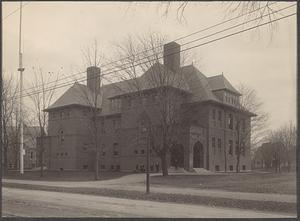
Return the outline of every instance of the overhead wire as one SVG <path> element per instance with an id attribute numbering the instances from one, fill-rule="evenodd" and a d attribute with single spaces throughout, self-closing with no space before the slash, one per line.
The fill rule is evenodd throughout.
<path id="1" fill-rule="evenodd" d="M 244 32 L 249 31 L 254 29 L 271 23 L 277 21 L 290 17 L 296 15 L 296 13 L 294 13 L 275 19 L 271 20 L 267 22 L 256 25 L 249 28 L 243 29 L 243 30 L 232 33 L 206 42 L 193 46 L 180 50 L 179 52 L 173 53 L 168 54 L 168 56 L 174 55 L 174 54 L 190 50 L 201 46 L 209 44 L 213 42 L 217 41 L 233 36 Z M 68 86 L 73 84 L 74 82 L 70 83 L 67 83 L 63 85 L 60 85 L 56 87 L 47 88 L 43 91 L 48 91 L 50 90 L 57 89 Z M 28 93 L 25 95 L 23 96 L 30 96 L 35 94 L 42 93 L 39 91 L 34 91 L 30 93 Z M 101 75 L 104 76 L 114 73 L 116 72 L 114 71 L 107 73 Z M 146 61 L 146 62 L 139 63 L 134 66 L 136 66 L 150 61 Z M 86 78 L 78 81 L 76 82 L 81 82 L 86 80 Z M 151 61 L 155 61 L 157 59 L 155 59 Z M 159 59 L 162 58 L 164 57 L 159 57 Z M 124 70 L 129 68 L 127 67 L 128 68 L 124 68 Z M 95 78 L 98 77 L 97 75 Z"/>
<path id="2" fill-rule="evenodd" d="M 3 21 L 9 17 L 10 16 L 19 11 L 21 7 L 19 7 L 4 17 L 2 20 Z M 23 6 L 22 4 L 22 8 L 23 8 L 29 4 L 30 4 L 30 2 L 26 2 Z"/>
<path id="3" fill-rule="evenodd" d="M 268 14 L 266 14 L 258 18 L 253 19 L 230 27 L 214 33 L 200 38 L 195 39 L 189 42 L 187 42 L 181 45 L 186 45 L 197 41 L 202 40 L 206 38 L 223 32 L 229 30 L 246 24 L 261 18 L 264 17 L 268 16 L 271 14 L 272 14 L 285 10 L 294 6 L 296 5 L 292 5 L 278 10 Z M 113 71 L 106 73 L 101 73 L 100 76 L 102 76 L 109 75 L 118 71 L 125 70 L 128 68 L 123 68 L 118 70 L 114 70 L 117 68 L 114 67 L 114 68 L 106 70 L 106 72 L 110 70 L 113 70 Z M 83 77 L 76 80 L 75 81 L 80 82 L 85 81 L 87 77 Z M 62 84 L 54 85 L 57 86 L 69 85 L 69 83 L 69 82 L 64 82 Z M 153 56 L 154 55 L 149 55 L 151 56 L 144 57 L 141 59 L 140 59 L 136 61 L 140 61 Z M 145 63 L 147 62 L 143 62 L 141 63 L 137 63 L 137 65 L 140 65 Z M 73 85 L 74 81 L 73 79 L 70 83 L 72 83 Z M 81 72 L 79 73 L 85 73 L 85 71 Z M 161 56 L 160 58 L 162 58 Z"/>
<path id="4" fill-rule="evenodd" d="M 204 28 L 189 34 L 184 36 L 182 36 L 171 41 L 178 41 L 189 37 L 194 35 L 211 29 L 227 23 L 233 21 L 246 15 L 249 15 L 267 6 L 262 6 L 245 13 L 243 13 L 237 16 L 218 23 L 214 25 Z M 58 81 L 59 81 L 73 77 L 81 74 L 86 72 L 84 71 L 80 71 L 80 72 L 70 75 L 64 76 L 66 77 L 61 78 L 56 81 L 48 82 L 48 84 L 55 83 Z M 101 66 L 102 68 L 113 64 L 127 59 L 131 57 L 132 56 L 129 56 L 125 57 L 115 61 L 109 62 Z M 161 44 L 157 46 L 153 48 L 154 47 L 144 50 L 143 50 L 135 54 L 135 56 L 139 55 L 148 51 L 153 50 L 159 48 L 163 46 L 163 44 Z M 268 5 L 270 6 L 277 3 L 275 2 L 271 3 Z M 27 91 L 34 88 L 29 88 L 25 89 Z M 38 85 L 41 86 L 43 85 Z"/>

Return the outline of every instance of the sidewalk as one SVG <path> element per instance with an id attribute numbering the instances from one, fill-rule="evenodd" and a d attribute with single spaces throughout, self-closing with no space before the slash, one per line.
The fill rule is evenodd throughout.
<path id="1" fill-rule="evenodd" d="M 21 184 L 38 185 L 56 187 L 77 188 L 75 187 L 82 188 L 108 189 L 117 190 L 129 190 L 134 191 L 145 192 L 145 178 L 144 174 L 133 174 L 116 179 L 100 181 L 80 181 L 82 182 L 74 181 L 70 182 L 62 181 L 41 181 L 23 180 L 3 179 L 2 182 L 5 183 L 14 183 Z M 227 191 L 221 190 L 204 189 L 182 188 L 171 187 L 156 185 L 150 185 L 150 191 L 153 193 L 164 193 L 171 194 L 188 195 L 208 197 L 212 197 L 232 199 L 258 201 L 275 202 L 292 203 L 296 203 L 296 195 L 284 194 L 278 194 L 256 193 L 234 192 Z"/>

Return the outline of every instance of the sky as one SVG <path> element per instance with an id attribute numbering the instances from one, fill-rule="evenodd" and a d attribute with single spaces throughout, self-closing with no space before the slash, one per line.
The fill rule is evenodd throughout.
<path id="1" fill-rule="evenodd" d="M 118 2 L 24 2 L 23 13 L 22 38 L 23 63 L 25 68 L 24 77 L 24 89 L 31 89 L 35 70 L 39 67 L 43 70 L 44 75 L 61 78 L 71 76 L 68 81 L 74 80 L 74 74 L 86 69 L 83 60 L 82 50 L 91 46 L 96 39 L 104 56 L 113 59 L 116 44 L 123 42 L 127 36 L 143 35 L 152 32 L 162 33 L 170 41 L 218 23 L 234 16 L 226 12 L 224 3 L 216 2 L 192 2 L 188 4 L 184 12 L 184 20 L 178 20 L 176 14 L 176 7 L 178 3 L 173 3 L 167 16 L 163 15 L 165 4 L 153 2 L 136 3 Z M 296 16 L 277 21 L 275 27 L 270 32 L 270 26 L 263 26 L 259 28 L 203 45 L 189 50 L 194 65 L 207 77 L 222 74 L 235 86 L 241 83 L 253 88 L 260 100 L 264 103 L 263 110 L 269 114 L 269 129 L 275 129 L 290 121 L 296 123 Z M 19 12 L 8 15 L 20 7 L 18 2 L 2 2 L 3 26 L 3 69 L 4 77 L 11 75 L 18 81 L 18 48 L 19 26 Z M 182 44 L 234 25 L 246 20 L 238 20 L 205 32 L 177 41 Z M 194 46 L 248 27 L 250 23 L 235 29 L 189 44 L 185 47 Z M 274 10 L 293 5 L 296 2 L 278 2 L 271 6 Z M 278 13 L 276 18 L 296 12 L 295 6 Z M 56 97 L 60 96 L 68 87 L 57 89 Z M 24 103 L 29 106 L 30 102 L 26 97 Z M 267 17 L 261 22 L 268 22 Z"/>

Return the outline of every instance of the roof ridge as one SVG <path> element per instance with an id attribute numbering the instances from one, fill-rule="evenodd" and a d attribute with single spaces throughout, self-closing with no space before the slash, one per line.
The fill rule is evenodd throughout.
<path id="1" fill-rule="evenodd" d="M 207 77 L 207 78 L 211 78 L 223 76 L 224 78 L 224 75 L 222 74 L 218 74 L 220 75 L 216 75 Z"/>

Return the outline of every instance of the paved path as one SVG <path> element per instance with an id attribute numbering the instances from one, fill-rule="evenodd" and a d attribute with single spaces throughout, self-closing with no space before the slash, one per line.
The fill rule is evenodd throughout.
<path id="1" fill-rule="evenodd" d="M 187 218 L 240 218 L 274 218 L 295 217 L 293 216 L 283 215 L 272 213 L 251 211 L 247 210 L 223 208 L 217 208 L 205 206 L 155 202 L 151 201 L 135 200 L 106 197 L 79 194 L 30 190 L 7 188 L 3 187 L 3 214 L 6 216 L 20 216 L 24 217 L 28 216 L 33 217 L 154 217 Z"/>
<path id="2" fill-rule="evenodd" d="M 278 194 L 256 193 L 234 192 L 221 190 L 203 189 L 185 188 L 169 187 L 157 185 L 151 187 L 151 192 L 177 194 L 193 195 L 225 198 L 246 200 L 265 201 L 281 202 L 296 203 L 296 195 L 288 194 Z M 40 185 L 50 186 L 65 187 L 77 187 L 100 188 L 106 188 L 120 190 L 126 190 L 145 191 L 145 174 L 132 174 L 116 179 L 100 181 L 83 181 L 79 182 L 69 181 L 41 181 L 23 180 L 3 179 L 3 182 L 12 183 L 18 183 Z"/>

